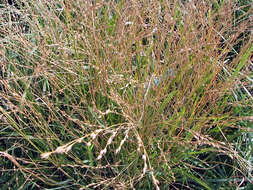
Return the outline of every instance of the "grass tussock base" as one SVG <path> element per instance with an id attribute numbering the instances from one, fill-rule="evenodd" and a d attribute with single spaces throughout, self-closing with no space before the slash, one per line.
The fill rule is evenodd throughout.
<path id="1" fill-rule="evenodd" d="M 10 186 L 16 189 L 145 189 L 246 189 L 252 187 L 252 159 L 251 154 L 252 120 L 252 62 L 250 58 L 253 49 L 250 23 L 252 19 L 250 1 L 185 1 L 181 0 L 159 1 L 82 1 L 32 1 L 0 2 L 0 61 L 1 65 L 0 96 L 0 187 L 7 190 Z"/>

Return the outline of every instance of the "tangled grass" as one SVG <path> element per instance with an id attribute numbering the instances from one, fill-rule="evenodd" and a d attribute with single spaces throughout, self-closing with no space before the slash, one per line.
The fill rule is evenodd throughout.
<path id="1" fill-rule="evenodd" d="M 189 1 L 178 0 L 160 1 L 147 0 L 111 1 L 82 1 L 35 1 L 29 0 L 10 5 L 0 1 L 0 48 L 1 75 L 0 88 L 0 185 L 2 189 L 100 189 L 247 189 L 252 187 L 252 97 L 252 30 L 250 26 L 252 19 L 250 1 Z"/>

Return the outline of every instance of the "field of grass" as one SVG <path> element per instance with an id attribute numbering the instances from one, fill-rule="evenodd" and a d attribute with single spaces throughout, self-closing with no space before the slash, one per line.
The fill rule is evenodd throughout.
<path id="1" fill-rule="evenodd" d="M 125 0 L 82 0 L 6 1 L 0 0 L 0 190 L 48 189 L 52 190 L 65 189 L 126 189 L 219 190 L 253 190 L 253 92 L 252 33 L 253 27 L 252 0 Z"/>

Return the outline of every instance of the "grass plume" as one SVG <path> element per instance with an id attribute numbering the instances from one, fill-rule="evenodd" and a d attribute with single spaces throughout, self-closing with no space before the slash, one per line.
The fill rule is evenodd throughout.
<path id="1" fill-rule="evenodd" d="M 100 0 L 94 1 L 34 1 L 16 1 L 17 5 L 11 5 L 0 0 L 0 62 L 1 66 L 0 97 L 0 161 L 1 165 L 0 184 L 6 189 L 18 179 L 13 188 L 22 189 L 60 188 L 65 189 L 204 189 L 248 188 L 252 187 L 252 160 L 248 153 L 252 151 L 248 136 L 252 136 L 252 43 L 251 12 L 250 1 L 194 1 L 173 0 L 165 1 L 104 1 Z"/>

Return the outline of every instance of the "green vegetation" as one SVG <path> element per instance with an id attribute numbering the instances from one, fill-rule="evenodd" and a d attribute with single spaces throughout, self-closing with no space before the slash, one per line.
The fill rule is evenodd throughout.
<path id="1" fill-rule="evenodd" d="M 155 189 L 180 189 L 208 190 L 253 189 L 252 169 L 253 165 L 253 116 L 252 27 L 252 0 L 227 1 L 223 0 L 199 1 L 181 0 L 139 1 L 101 0 L 93 1 L 75 0 L 36 1 L 30 0 L 8 4 L 0 0 L 0 184 L 1 189 Z"/>

